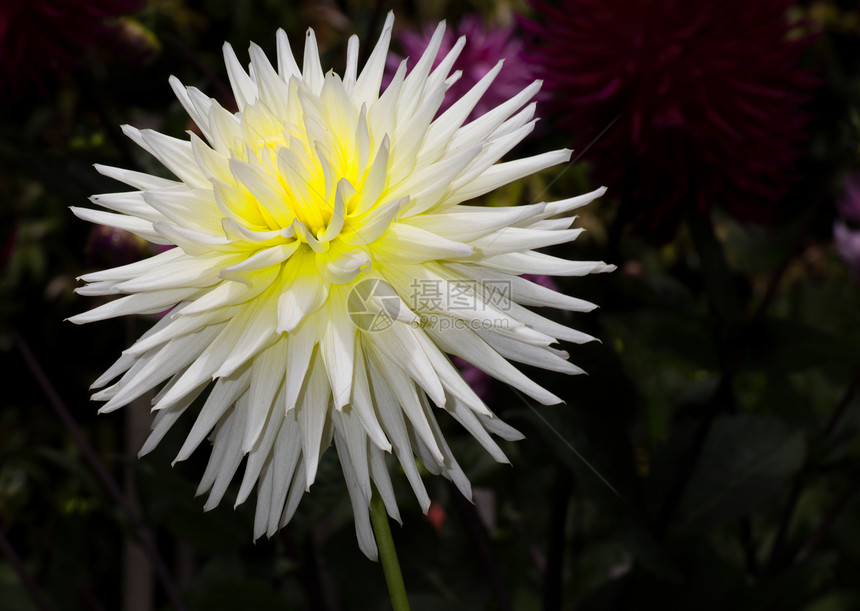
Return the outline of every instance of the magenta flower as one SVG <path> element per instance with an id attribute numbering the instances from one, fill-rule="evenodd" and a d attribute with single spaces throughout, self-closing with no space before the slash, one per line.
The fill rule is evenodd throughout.
<path id="1" fill-rule="evenodd" d="M 60 74 L 76 66 L 84 52 L 103 37 L 110 29 L 109 20 L 136 9 L 141 3 L 137 0 L 3 0 L 0 4 L 0 98 L 9 96 L 11 92 L 19 92 L 31 83 L 45 91 L 45 77 L 49 74 Z"/>
<path id="2" fill-rule="evenodd" d="M 451 71 L 462 71 L 462 76 L 448 91 L 439 112 L 443 112 L 456 100 L 460 98 L 493 68 L 500 59 L 505 59 L 505 63 L 499 75 L 478 103 L 469 118 L 473 119 L 511 98 L 535 80 L 530 67 L 522 58 L 522 42 L 516 35 L 513 25 L 487 27 L 479 15 L 466 15 L 457 26 L 446 30 L 434 67 L 453 49 L 462 35 L 466 37 L 465 45 Z M 397 38 L 410 69 L 425 50 L 435 30 L 435 24 L 429 24 L 419 30 L 400 31 Z M 404 57 L 392 55 L 387 59 L 385 86 L 389 83 Z"/>
<path id="3" fill-rule="evenodd" d="M 789 37 L 790 25 L 785 16 L 791 0 L 708 0 L 685 2 L 669 0 L 562 0 L 556 5 L 530 0 L 538 15 L 534 21 L 523 20 L 524 27 L 535 36 L 526 53 L 553 99 L 549 105 L 560 126 L 575 131 L 579 150 L 595 139 L 586 159 L 593 161 L 595 178 L 625 193 L 638 228 L 670 236 L 685 207 L 694 206 L 701 211 L 718 202 L 735 217 L 746 220 L 766 220 L 774 214 L 774 202 L 786 193 L 801 148 L 807 116 L 801 108 L 815 82 L 809 71 L 800 67 L 799 60 L 807 41 Z"/>
<path id="4" fill-rule="evenodd" d="M 838 203 L 839 211 L 843 217 L 834 222 L 834 240 L 837 251 L 844 261 L 850 266 L 855 277 L 860 278 L 860 229 L 856 229 L 860 224 L 860 172 L 846 179 L 842 196 Z"/>

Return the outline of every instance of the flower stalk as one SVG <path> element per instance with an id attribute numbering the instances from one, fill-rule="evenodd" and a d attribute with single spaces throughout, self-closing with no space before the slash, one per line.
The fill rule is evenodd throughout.
<path id="1" fill-rule="evenodd" d="M 381 497 L 378 492 L 374 491 L 371 503 L 370 517 L 382 567 L 392 605 L 393 611 L 409 611 L 410 607 L 394 543 L 385 508 Z"/>

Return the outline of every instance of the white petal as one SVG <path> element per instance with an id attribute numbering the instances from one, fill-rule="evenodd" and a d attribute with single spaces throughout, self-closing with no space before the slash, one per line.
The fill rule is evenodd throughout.
<path id="1" fill-rule="evenodd" d="M 262 469 L 262 473 L 259 475 L 257 499 L 257 503 L 255 509 L 253 532 L 253 538 L 254 542 L 266 532 L 268 523 L 271 518 L 271 509 L 274 493 L 274 466 L 272 460 L 267 460 Z M 279 518 L 279 515 L 274 518 Z"/>
<path id="2" fill-rule="evenodd" d="M 270 462 L 269 457 L 276 438 L 285 422 L 284 413 L 280 410 L 270 410 L 269 419 L 263 429 L 263 434 L 257 445 L 247 455 L 247 460 L 242 482 L 236 500 L 234 508 L 246 501 L 266 464 Z M 281 405 L 283 401 L 284 390 L 283 385 L 275 401 L 276 405 Z M 299 446 L 296 433 L 290 443 L 295 446 Z M 260 534 L 266 531 L 264 527 Z M 291 421 L 295 422 L 294 416 Z"/>
<path id="3" fill-rule="evenodd" d="M 355 474 L 347 452 L 344 448 L 346 444 L 340 441 L 336 446 L 344 474 L 353 510 L 357 538 L 361 551 L 372 560 L 377 560 L 378 552 L 370 521 L 368 503 L 361 492 L 357 483 L 357 478 Z"/>
<path id="4" fill-rule="evenodd" d="M 424 443 L 436 461 L 441 464 L 445 459 L 435 439 L 427 418 L 421 407 L 419 394 L 413 381 L 400 368 L 393 360 L 385 359 L 383 374 L 397 402 L 407 417 L 415 433 Z"/>
<path id="5" fill-rule="evenodd" d="M 215 443 L 213 450 L 213 456 L 221 443 L 224 447 L 223 454 L 211 486 L 211 491 L 204 506 L 204 512 L 213 509 L 219 504 L 243 457 L 241 450 L 241 444 L 247 412 L 247 393 L 237 401 L 236 406 L 231 413 L 229 424 L 225 424 L 216 432 Z M 207 480 L 204 473 L 203 483 Z"/>
<path id="6" fill-rule="evenodd" d="M 209 132 L 208 109 L 211 103 L 204 107 L 199 107 L 192 99 L 187 88 L 175 76 L 171 75 L 168 80 L 170 85 L 181 104 L 190 117 L 208 139 L 210 136 Z"/>
<path id="7" fill-rule="evenodd" d="M 369 58 L 357 80 L 351 96 L 358 106 L 364 103 L 371 104 L 377 100 L 378 95 L 386 63 L 386 58 L 393 28 L 394 17 L 393 12 L 389 12 L 384 23 L 381 35 Z"/>
<path id="8" fill-rule="evenodd" d="M 417 331 L 410 326 L 397 323 L 385 330 L 369 333 L 364 333 L 365 346 L 372 346 L 376 354 L 384 355 L 399 368 L 403 368 L 424 390 L 431 397 L 435 404 L 441 406 L 445 404 L 445 396 L 444 389 L 428 357 L 420 347 L 420 343 L 416 338 Z"/>
<path id="9" fill-rule="evenodd" d="M 150 434 L 145 441 L 138 453 L 139 458 L 144 456 L 153 450 L 177 421 L 187 408 L 187 404 L 182 406 L 177 406 L 169 410 L 164 410 L 156 414 L 152 425 L 152 429 Z"/>
<path id="10" fill-rule="evenodd" d="M 256 297 L 269 287 L 278 276 L 281 271 L 276 266 L 253 271 L 243 275 L 233 274 L 230 281 L 225 281 L 197 297 L 194 301 L 181 310 L 182 316 L 191 316 L 210 311 L 243 303 Z"/>
<path id="11" fill-rule="evenodd" d="M 342 240 L 350 244 L 368 246 L 377 240 L 389 227 L 407 202 L 409 198 L 403 197 L 379 206 L 372 210 L 363 218 L 355 223 L 355 225 L 349 224 L 347 233 L 341 236 Z"/>
<path id="12" fill-rule="evenodd" d="M 218 377 L 229 375 L 259 352 L 273 343 L 279 335 L 276 331 L 277 315 L 277 297 L 274 291 L 264 294 L 240 310 L 239 314 L 229 321 L 224 331 L 225 352 L 227 356 L 213 376 Z"/>
<path id="13" fill-rule="evenodd" d="M 547 231 L 509 227 L 473 241 L 469 244 L 484 256 L 491 256 L 506 253 L 540 248 L 569 242 L 574 240 L 582 233 L 583 229 L 568 229 L 560 231 Z"/>
<path id="14" fill-rule="evenodd" d="M 306 375 L 309 369 L 314 348 L 317 344 L 321 335 L 314 320 L 310 319 L 300 325 L 296 331 L 290 333 L 288 337 L 288 348 L 287 365 L 284 384 L 285 388 L 284 411 L 289 412 L 297 406 Z"/>
<path id="15" fill-rule="evenodd" d="M 108 412 L 128 404 L 177 372 L 182 371 L 195 360 L 222 328 L 220 324 L 172 341 L 161 348 L 151 358 L 146 360 L 144 366 L 139 369 L 133 366 L 114 386 L 93 395 L 96 400 L 101 400 L 100 397 L 111 397 L 99 411 Z"/>
<path id="16" fill-rule="evenodd" d="M 117 290 L 126 293 L 173 289 L 184 287 L 203 287 L 210 286 L 219 282 L 219 273 L 222 268 L 231 265 L 240 259 L 241 255 L 231 254 L 225 255 L 217 254 L 213 256 L 195 257 L 180 257 L 161 266 L 157 269 L 114 285 Z"/>
<path id="17" fill-rule="evenodd" d="M 524 219 L 530 218 L 541 213 L 545 207 L 544 203 L 535 205 L 491 208 L 485 207 L 457 206 L 450 208 L 439 213 L 420 214 L 409 217 L 408 223 L 434 233 L 444 235 L 450 239 L 463 242 L 468 242 L 512 225 Z"/>
<path id="18" fill-rule="evenodd" d="M 301 445 L 304 458 L 306 491 L 314 481 L 320 457 L 323 435 L 328 419 L 328 410 L 331 397 L 331 390 L 326 380 L 324 369 L 321 359 L 317 353 L 312 361 L 310 375 L 306 378 L 304 387 L 296 409 L 296 414 L 301 434 Z"/>
<path id="19" fill-rule="evenodd" d="M 554 165 L 567 162 L 570 157 L 571 151 L 567 149 L 540 154 L 530 157 L 496 164 L 468 183 L 463 185 L 453 193 L 447 200 L 447 204 L 459 203 L 479 196 L 524 177 L 538 172 Z"/>
<path id="20" fill-rule="evenodd" d="M 403 223 L 393 223 L 385 233 L 373 245 L 374 256 L 381 260 L 409 264 L 420 263 L 432 260 L 469 257 L 474 252 L 470 245 L 450 240 L 417 227 Z"/>
<path id="21" fill-rule="evenodd" d="M 259 46 L 251 43 L 249 53 L 254 71 L 254 77 L 260 98 L 267 107 L 278 116 L 282 116 L 280 111 L 288 97 L 288 87 L 272 66 L 265 54 Z"/>
<path id="22" fill-rule="evenodd" d="M 174 462 L 186 460 L 218 423 L 226 412 L 248 388 L 250 380 L 251 369 L 247 369 L 235 376 L 218 379 L 215 383 L 198 415 L 196 420 L 177 455 Z"/>
<path id="23" fill-rule="evenodd" d="M 368 448 L 368 439 L 361 424 L 356 417 L 344 411 L 334 411 L 332 415 L 336 442 L 338 446 L 345 449 L 352 467 L 357 486 L 366 505 L 370 504 L 372 494 Z M 339 455 L 344 454 L 344 450 L 340 449 Z"/>
<path id="24" fill-rule="evenodd" d="M 246 105 L 252 104 L 257 97 L 257 90 L 254 82 L 241 66 L 232 47 L 229 43 L 225 43 L 223 47 L 223 54 L 230 84 L 240 111 L 244 109 Z"/>
<path id="25" fill-rule="evenodd" d="M 398 522 L 402 524 L 402 520 L 400 515 L 389 472 L 386 464 L 383 452 L 377 447 L 370 447 L 370 456 L 371 476 L 389 515 Z"/>
<path id="26" fill-rule="evenodd" d="M 100 194 L 102 195 L 94 195 L 89 198 L 91 202 L 113 211 L 147 220 L 151 222 L 166 220 L 166 217 L 157 210 L 152 208 L 144 199 L 146 192 L 134 191 L 136 192 Z"/>
<path id="27" fill-rule="evenodd" d="M 283 29 L 278 29 L 277 34 L 277 49 L 278 69 L 279 75 L 284 82 L 288 82 L 290 78 L 294 76 L 299 77 L 301 74 L 298 66 L 294 58 L 288 38 Z"/>
<path id="28" fill-rule="evenodd" d="M 507 359 L 548 370 L 572 375 L 585 373 L 584 371 L 566 360 L 567 354 L 565 353 L 561 356 L 548 349 L 520 342 L 508 336 L 488 330 L 479 329 L 474 331 L 495 350 Z"/>
<path id="29" fill-rule="evenodd" d="M 211 189 L 188 189 L 183 187 L 169 190 L 148 190 L 142 194 L 143 199 L 149 207 L 156 211 L 158 217 L 154 221 L 165 220 L 178 224 L 189 226 L 198 231 L 216 234 L 220 229 L 220 221 L 221 217 Z"/>
<path id="30" fill-rule="evenodd" d="M 551 405 L 561 403 L 561 399 L 541 387 L 519 371 L 469 329 L 444 329 L 439 325 L 426 328 L 427 333 L 438 343 L 443 350 L 464 359 L 490 375 L 518 389 L 545 405 Z"/>
<path id="31" fill-rule="evenodd" d="M 186 256 L 180 248 L 173 248 L 148 258 L 125 265 L 96 272 L 89 273 L 79 277 L 78 279 L 88 282 L 106 281 L 119 282 L 131 279 L 135 277 L 158 269 L 163 265 L 168 264 L 178 258 Z"/>
<path id="32" fill-rule="evenodd" d="M 345 300 L 341 298 L 330 298 L 328 306 L 328 322 L 320 346 L 321 354 L 331 388 L 335 408 L 339 410 L 349 403 L 351 399 L 354 365 L 356 328 L 347 315 Z"/>
<path id="33" fill-rule="evenodd" d="M 447 411 L 465 428 L 469 431 L 472 435 L 482 446 L 497 462 L 509 464 L 509 461 L 499 446 L 490 436 L 482 423 L 474 413 L 459 401 L 455 399 L 448 404 Z"/>
<path id="34" fill-rule="evenodd" d="M 519 274 L 566 276 L 582 276 L 592 273 L 603 273 L 613 271 L 616 266 L 597 261 L 574 261 L 563 259 L 537 252 L 521 252 L 497 255 L 480 259 L 480 264 L 494 270 Z"/>
<path id="35" fill-rule="evenodd" d="M 99 173 L 107 177 L 111 178 L 138 189 L 150 189 L 169 188 L 177 186 L 180 184 L 175 181 L 152 175 L 135 171 L 98 164 L 93 165 Z"/>
<path id="36" fill-rule="evenodd" d="M 359 39 L 355 34 L 349 37 L 347 45 L 347 58 L 343 80 L 344 86 L 349 93 L 353 90 L 357 77 L 358 67 Z"/>
<path id="37" fill-rule="evenodd" d="M 274 467 L 274 484 L 266 532 L 268 536 L 272 536 L 278 527 L 287 499 L 287 495 L 291 484 L 296 477 L 302 446 L 299 440 L 300 435 L 299 426 L 294 412 L 285 416 L 275 443 L 272 459 Z"/>
<path id="38" fill-rule="evenodd" d="M 383 451 L 389 452 L 392 447 L 380 425 L 373 406 L 373 399 L 371 393 L 364 354 L 360 342 L 357 342 L 354 366 L 354 374 L 352 398 L 348 409 L 353 412 L 360 421 L 371 441 Z"/>
<path id="39" fill-rule="evenodd" d="M 284 337 L 256 356 L 250 368 L 251 374 L 249 405 L 250 412 L 246 424 L 245 435 L 242 446 L 243 453 L 247 453 L 253 449 L 259 440 L 264 426 L 271 412 L 281 413 L 280 405 L 273 405 L 285 375 L 287 355 L 287 341 Z"/>
<path id="40" fill-rule="evenodd" d="M 316 273 L 314 257 L 305 252 L 299 251 L 291 259 L 285 269 L 282 284 L 284 288 L 278 299 L 277 333 L 292 332 L 305 319 L 322 306 L 328 295 L 328 285 Z"/>
<path id="41" fill-rule="evenodd" d="M 125 124 L 122 130 L 138 144 L 153 155 L 169 170 L 181 180 L 190 187 L 199 187 L 204 188 L 208 186 L 208 182 L 196 163 L 190 142 L 170 137 L 150 129 L 138 130 Z"/>
<path id="42" fill-rule="evenodd" d="M 166 239 L 154 230 L 152 222 L 136 217 L 77 207 L 70 207 L 70 209 L 77 217 L 89 222 L 130 232 L 152 243 L 165 245 L 171 243 L 169 239 Z"/>
<path id="43" fill-rule="evenodd" d="M 309 28 L 306 33 L 305 38 L 305 44 L 303 60 L 302 78 L 305 86 L 314 94 L 319 94 L 322 88 L 324 77 L 322 68 L 320 62 L 319 52 L 314 31 Z"/>
<path id="44" fill-rule="evenodd" d="M 544 212 L 539 216 L 529 219 L 529 224 L 533 222 L 559 215 L 566 214 L 595 200 L 606 192 L 606 187 L 601 187 L 593 191 L 579 196 L 553 202 L 547 203 Z"/>
<path id="45" fill-rule="evenodd" d="M 433 122 L 425 141 L 425 150 L 432 150 L 445 149 L 444 145 L 450 141 L 454 133 L 461 127 L 484 94 L 498 75 L 502 68 L 503 61 L 500 61 L 489 71 L 462 97 L 455 102 Z"/>
<path id="46" fill-rule="evenodd" d="M 379 357 L 371 353 L 374 357 L 374 365 L 367 368 L 370 374 L 375 402 L 379 417 L 388 437 L 391 441 L 393 448 L 423 512 L 427 512 L 430 505 L 430 500 L 416 466 L 402 409 L 397 402 L 380 370 L 380 362 Z"/>
<path id="47" fill-rule="evenodd" d="M 495 131 L 498 127 L 537 93 L 541 85 L 541 81 L 535 81 L 521 91 L 513 97 L 462 127 L 451 139 L 451 146 L 455 147 L 463 144 L 467 145 L 477 141 L 482 141 Z"/>
<path id="48" fill-rule="evenodd" d="M 201 289 L 189 288 L 179 288 L 167 290 L 130 295 L 117 299 L 84 313 L 73 316 L 67 320 L 76 324 L 82 324 L 130 314 L 152 314 L 159 313 L 197 293 Z"/>

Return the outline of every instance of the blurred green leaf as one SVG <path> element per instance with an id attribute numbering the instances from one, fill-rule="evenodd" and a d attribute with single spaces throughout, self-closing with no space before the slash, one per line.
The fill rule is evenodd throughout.
<path id="1" fill-rule="evenodd" d="M 216 584 L 201 596 L 196 608 L 202 611 L 235 611 L 241 609 L 257 611 L 284 611 L 284 600 L 274 591 L 261 582 L 248 579 L 247 580 L 225 581 Z"/>
<path id="2" fill-rule="evenodd" d="M 802 432 L 792 430 L 777 418 L 745 414 L 718 417 L 713 424 L 704 445 L 702 453 L 681 505 L 681 529 L 699 525 L 712 525 L 729 523 L 743 517 L 776 492 L 802 466 L 806 453 L 806 440 Z"/>
<path id="3" fill-rule="evenodd" d="M 748 584 L 739 585 L 731 595 L 731 608 L 737 611 L 759 611 L 763 609 L 800 609 L 805 601 L 814 600 L 821 596 L 823 586 L 829 581 L 837 562 L 837 555 L 830 553 L 819 553 L 789 567 L 784 571 L 760 580 L 752 585 Z"/>
<path id="4" fill-rule="evenodd" d="M 178 472 L 163 465 L 154 465 L 145 461 L 134 463 L 140 476 L 141 489 L 145 492 L 144 497 L 149 501 L 145 511 L 155 523 L 162 524 L 177 538 L 191 543 L 195 549 L 208 552 L 214 552 L 234 549 L 242 543 L 250 540 L 250 528 L 231 507 L 231 503 L 224 503 L 209 512 L 203 512 L 204 498 L 195 497 L 195 484 L 181 477 Z"/>
<path id="5" fill-rule="evenodd" d="M 0 611 L 37 611 L 37 607 L 35 606 L 28 593 L 20 583 L 17 575 L 10 565 L 0 561 Z"/>
<path id="6" fill-rule="evenodd" d="M 860 608 L 860 595 L 854 592 L 838 592 L 826 594 L 810 604 L 804 607 L 802 611 L 851 611 Z"/>
<path id="7" fill-rule="evenodd" d="M 729 342 L 734 343 L 739 359 L 738 368 L 762 369 L 773 372 L 788 372 L 801 370 L 833 363 L 843 364 L 847 366 L 860 366 L 860 349 L 856 344 L 796 320 L 784 320 L 770 319 L 750 327 L 736 327 L 730 335 Z"/>

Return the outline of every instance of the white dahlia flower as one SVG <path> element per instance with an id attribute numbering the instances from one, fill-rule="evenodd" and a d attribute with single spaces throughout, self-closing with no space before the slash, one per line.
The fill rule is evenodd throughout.
<path id="1" fill-rule="evenodd" d="M 239 110 L 233 114 L 195 88 L 169 80 L 178 98 L 203 135 L 181 140 L 153 131 L 124 127 L 126 135 L 161 162 L 177 180 L 99 165 L 97 171 L 133 187 L 133 191 L 94 196 L 91 201 L 111 211 L 72 208 L 81 219 L 132 232 L 155 244 L 175 246 L 146 260 L 82 276 L 81 295 L 125 295 L 71 319 L 75 323 L 170 310 L 99 378 L 93 399 L 105 402 L 101 412 L 116 410 L 165 382 L 153 400 L 154 427 L 140 454 L 149 452 L 198 397 L 206 396 L 177 460 L 185 460 L 207 436 L 213 447 L 198 493 L 209 491 L 206 510 L 218 505 L 244 458 L 246 463 L 236 505 L 258 487 L 254 536 L 271 535 L 290 520 L 301 498 L 314 481 L 321 455 L 334 442 L 352 501 L 359 544 L 366 556 L 377 556 L 367 508 L 375 486 L 391 518 L 400 519 L 384 454 L 394 453 L 425 513 L 430 503 L 415 458 L 432 473 L 445 475 L 469 498 L 471 487 L 440 431 L 435 415 L 455 418 L 498 462 L 507 460 L 489 433 L 511 441 L 522 436 L 497 418 L 462 378 L 448 356 L 458 356 L 545 405 L 561 402 L 510 364 L 510 360 L 570 374 L 580 372 L 555 345 L 558 339 L 579 343 L 593 338 L 529 311 L 525 306 L 546 306 L 582 312 L 595 306 L 522 279 L 522 274 L 576 276 L 614 269 L 602 262 L 571 262 L 532 250 L 574 240 L 571 211 L 602 195 L 603 189 L 562 201 L 504 208 L 463 205 L 497 187 L 568 160 L 570 151 L 562 150 L 505 162 L 498 161 L 533 130 L 537 82 L 469 124 L 463 123 L 501 68 L 501 62 L 467 94 L 434 120 L 447 90 L 460 76 L 449 72 L 464 44 L 463 39 L 431 70 L 446 26 L 440 24 L 427 50 L 407 76 L 405 61 L 384 93 L 379 94 L 393 22 L 389 14 L 380 39 L 359 75 L 357 37 L 349 39 L 345 76 L 323 72 L 313 30 L 307 32 L 302 66 L 297 65 L 283 30 L 277 36 L 277 71 L 256 44 L 250 46 L 250 67 L 246 74 L 229 44 L 224 46 L 226 65 Z"/>

